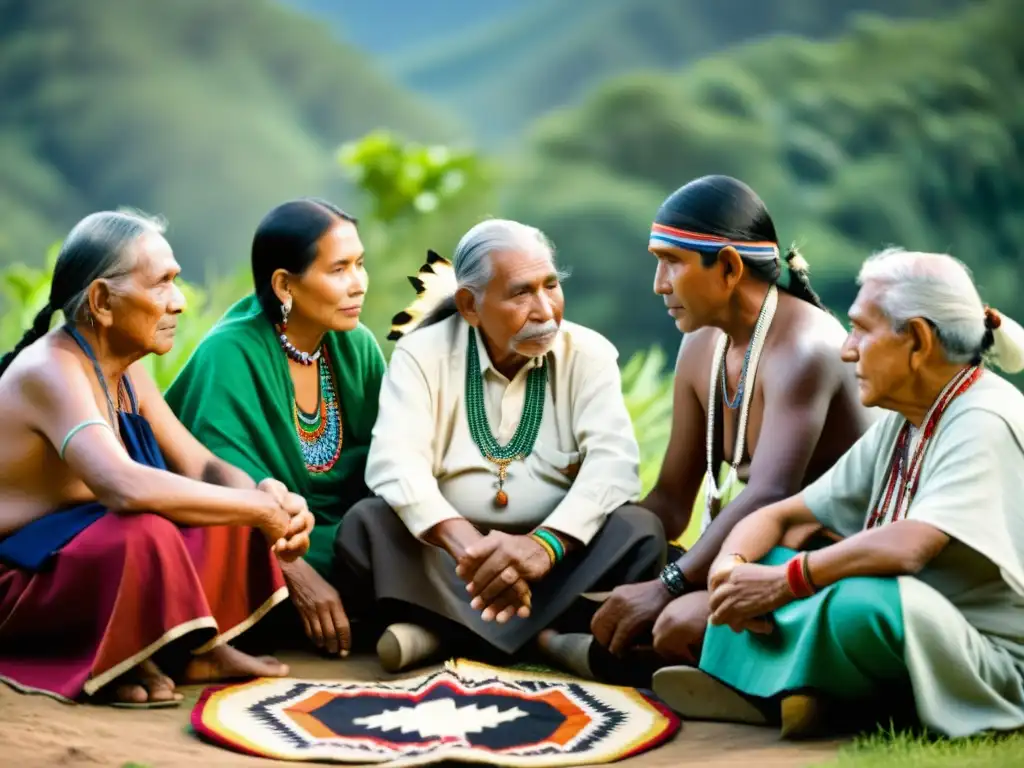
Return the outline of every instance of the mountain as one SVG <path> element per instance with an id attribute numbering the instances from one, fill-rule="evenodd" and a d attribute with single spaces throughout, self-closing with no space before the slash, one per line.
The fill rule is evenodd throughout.
<path id="1" fill-rule="evenodd" d="M 655 261 L 646 251 L 650 223 L 662 200 L 678 186 L 708 173 L 736 175 L 756 189 L 769 206 L 783 245 L 796 241 L 812 266 L 812 282 L 831 307 L 844 314 L 856 290 L 855 273 L 865 256 L 888 245 L 953 253 L 972 267 L 986 301 L 1016 317 L 1024 316 L 1024 297 L 1021 293 L 1024 179 L 1024 45 L 1018 33 L 1024 14 L 1018 0 L 987 0 L 946 19 L 897 22 L 876 17 L 860 21 L 844 36 L 826 43 L 784 36 L 728 50 L 681 71 L 629 75 L 604 84 L 578 106 L 547 117 L 533 128 L 527 150 L 514 160 L 518 178 L 508 191 L 502 212 L 540 227 L 554 240 L 562 262 L 574 271 L 565 288 L 571 317 L 605 331 L 625 354 L 654 342 L 673 348 L 679 339 L 652 287 Z"/>
<path id="2" fill-rule="evenodd" d="M 432 4 L 413 0 L 280 0 L 284 4 L 327 22 L 341 39 L 356 47 L 385 57 L 405 55 L 420 48 L 431 47 L 440 39 L 450 41 L 475 28 L 507 17 L 518 9 L 539 4 L 545 0 L 491 0 L 487 3 L 476 0 L 444 0 Z"/>
<path id="3" fill-rule="evenodd" d="M 415 138 L 448 140 L 460 134 L 459 124 L 380 73 L 366 55 L 336 40 L 324 26 L 267 0 L 177 0 L 167 3 L 140 3 L 133 0 L 0 0 L 0 263 L 18 259 L 32 263 L 81 216 L 104 207 L 131 206 L 168 218 L 169 238 L 190 279 L 246 259 L 252 233 L 261 215 L 289 196 L 313 194 L 343 195 L 335 154 L 338 144 L 383 125 Z"/>
<path id="4" fill-rule="evenodd" d="M 482 3 L 454 0 L 428 5 L 396 0 L 379 0 L 373 3 L 351 0 L 285 0 L 333 22 L 346 38 L 380 52 L 392 72 L 407 86 L 458 112 L 489 142 L 513 138 L 536 116 L 575 103 L 609 77 L 641 69 L 671 69 L 740 43 L 786 33 L 822 39 L 840 34 L 857 14 L 874 13 L 893 18 L 937 16 L 965 5 L 969 0 L 715 0 L 535 0 Z"/>

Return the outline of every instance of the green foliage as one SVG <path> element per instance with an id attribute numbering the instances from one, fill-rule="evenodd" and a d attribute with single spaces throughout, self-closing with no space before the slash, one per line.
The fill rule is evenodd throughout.
<path id="1" fill-rule="evenodd" d="M 637 352 L 627 361 L 621 372 L 624 397 L 633 425 L 640 450 L 641 467 L 640 476 L 643 493 L 647 493 L 655 484 L 671 432 L 673 377 L 672 372 L 666 373 L 666 358 L 660 348 L 654 347 L 648 350 Z"/>
<path id="2" fill-rule="evenodd" d="M 374 131 L 356 142 L 344 145 L 338 155 L 344 174 L 361 192 L 370 215 L 361 219 L 359 229 L 367 254 L 367 267 L 371 282 L 364 307 L 363 321 L 381 340 L 387 336 L 392 317 L 411 303 L 416 294 L 407 281 L 425 261 L 428 247 L 442 254 L 450 254 L 458 240 L 468 228 L 490 213 L 493 197 L 492 171 L 476 154 L 461 149 L 411 142 L 385 131 Z"/>
<path id="3" fill-rule="evenodd" d="M 339 152 L 339 159 L 347 174 L 371 199 L 373 217 L 385 225 L 418 214 L 431 213 L 458 200 L 475 179 L 482 179 L 480 162 L 474 153 L 467 151 L 454 151 L 443 145 L 427 146 L 402 140 L 388 131 L 378 130 L 357 141 L 346 143 Z"/>
<path id="4" fill-rule="evenodd" d="M 542 227 L 560 248 L 560 259 L 575 271 L 565 293 L 575 319 L 607 333 L 625 355 L 655 342 L 668 349 L 679 340 L 652 288 L 654 260 L 645 253 L 650 223 L 661 201 L 678 186 L 707 173 L 730 173 L 752 185 L 767 202 L 783 244 L 796 241 L 810 261 L 814 286 L 836 313 L 844 314 L 854 296 L 856 268 L 869 253 L 890 244 L 952 253 L 970 265 L 986 301 L 1016 316 L 1024 312 L 1018 277 L 1024 221 L 1018 213 L 1024 190 L 1024 44 L 1015 31 L 1020 8 L 1011 0 L 986 0 L 948 20 L 907 22 L 864 20 L 838 41 L 821 43 L 784 36 L 707 59 L 680 73 L 635 75 L 617 79 L 592 94 L 580 108 L 559 113 L 535 126 L 528 151 L 514 163 L 520 170 L 507 196 L 507 213 Z"/>
<path id="5" fill-rule="evenodd" d="M 59 243 L 47 249 L 44 268 L 37 268 L 18 263 L 10 265 L 0 271 L 0 295 L 3 299 L 3 311 L 0 315 L 0 350 L 7 351 L 14 347 L 33 323 L 33 319 L 46 303 L 49 295 L 50 280 L 60 247 Z"/>
<path id="6" fill-rule="evenodd" d="M 166 3 L 140 3 L 133 0 L 0 0 L 0 158 L 0 263 L 32 260 L 87 212 L 126 205 L 163 215 L 170 221 L 169 238 L 188 277 L 196 281 L 227 272 L 246 259 L 252 232 L 265 211 L 289 197 L 317 194 L 337 198 L 347 189 L 331 159 L 338 143 L 385 125 L 425 140 L 452 137 L 455 124 L 381 75 L 361 52 L 336 41 L 324 27 L 268 0 L 178 0 Z"/>

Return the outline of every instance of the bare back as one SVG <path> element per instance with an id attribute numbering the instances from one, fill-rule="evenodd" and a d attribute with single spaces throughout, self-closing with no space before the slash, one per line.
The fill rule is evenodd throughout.
<path id="1" fill-rule="evenodd" d="M 746 446 L 739 470 L 740 478 L 769 496 L 783 498 L 798 492 L 832 466 L 862 435 L 873 419 L 870 411 L 861 406 L 853 367 L 842 362 L 839 354 L 847 332 L 836 319 L 806 302 L 780 291 L 778 307 L 761 355 L 746 429 Z M 672 432 L 658 484 L 645 504 L 661 515 L 671 539 L 683 532 L 706 468 L 706 429 L 711 368 L 714 349 L 723 331 L 706 327 L 685 337 L 677 362 Z M 716 426 L 713 463 L 716 471 L 723 461 L 732 463 L 740 410 L 725 407 L 720 380 L 716 383 Z M 728 349 L 725 362 L 729 398 L 736 396 L 746 348 Z"/>

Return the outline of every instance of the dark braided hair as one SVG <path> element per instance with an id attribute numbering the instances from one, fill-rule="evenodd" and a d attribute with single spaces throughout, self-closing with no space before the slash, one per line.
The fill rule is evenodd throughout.
<path id="1" fill-rule="evenodd" d="M 251 266 L 256 294 L 265 315 L 273 324 L 281 320 L 281 302 L 273 290 L 272 276 L 280 268 L 294 275 L 303 275 L 317 258 L 318 240 L 340 220 L 358 224 L 357 219 L 330 202 L 316 198 L 303 198 L 282 203 L 266 214 L 257 227 L 251 247 Z"/>
<path id="2" fill-rule="evenodd" d="M 126 275 L 131 271 L 129 245 L 143 234 L 164 232 L 163 223 L 135 213 L 105 211 L 89 215 L 76 224 L 63 243 L 54 268 L 48 301 L 35 317 L 31 326 L 12 350 L 0 358 L 0 377 L 4 374 L 19 353 L 48 333 L 53 317 L 60 310 L 69 322 L 81 321 L 89 287 L 95 280 L 103 278 L 110 279 Z"/>
<path id="3" fill-rule="evenodd" d="M 750 243 L 770 242 L 775 244 L 779 242 L 774 224 L 763 201 L 749 186 L 734 178 L 721 175 L 699 177 L 674 192 L 664 201 L 655 218 L 655 223 L 695 233 Z M 794 246 L 787 250 L 784 257 L 790 277 L 786 285 L 779 282 L 782 270 L 779 258 L 741 255 L 743 262 L 753 275 L 766 282 L 779 285 L 785 291 L 829 313 L 810 284 L 806 262 Z M 719 249 L 701 250 L 701 263 L 708 268 L 717 262 Z"/>

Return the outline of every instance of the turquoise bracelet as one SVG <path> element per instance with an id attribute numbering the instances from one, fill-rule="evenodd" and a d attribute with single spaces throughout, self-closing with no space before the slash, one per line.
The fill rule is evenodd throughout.
<path id="1" fill-rule="evenodd" d="M 565 549 L 563 544 L 557 536 L 546 530 L 542 529 L 538 529 L 534 531 L 534 535 L 546 542 L 554 550 L 557 562 L 564 558 L 565 554 Z"/>
<path id="2" fill-rule="evenodd" d="M 76 425 L 68 432 L 63 440 L 59 450 L 59 458 L 64 461 L 67 448 L 72 438 L 82 430 L 90 426 L 104 426 L 110 428 L 110 425 L 103 419 L 96 418 L 81 422 Z"/>

